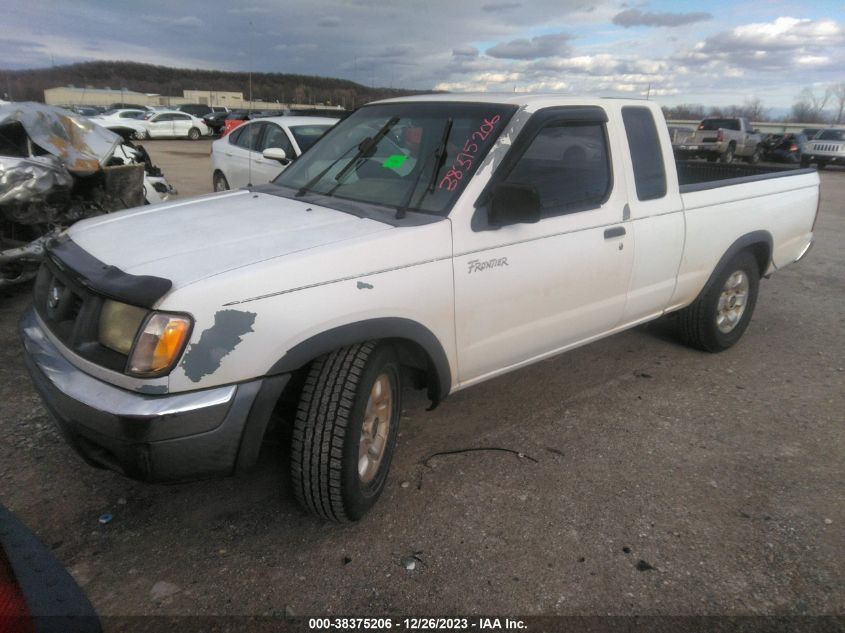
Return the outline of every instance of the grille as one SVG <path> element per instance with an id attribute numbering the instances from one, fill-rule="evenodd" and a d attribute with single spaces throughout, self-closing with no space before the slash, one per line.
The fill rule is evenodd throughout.
<path id="1" fill-rule="evenodd" d="M 99 317 L 104 298 L 88 289 L 83 280 L 78 278 L 73 272 L 49 256 L 44 259 L 35 282 L 33 302 L 35 309 L 48 329 L 66 346 L 80 356 L 97 364 L 112 370 L 123 372 L 126 364 L 126 356 L 100 345 L 98 338 Z"/>
<path id="2" fill-rule="evenodd" d="M 841 144 L 831 144 L 813 143 L 813 151 L 819 151 L 836 153 L 845 151 L 845 145 Z"/>

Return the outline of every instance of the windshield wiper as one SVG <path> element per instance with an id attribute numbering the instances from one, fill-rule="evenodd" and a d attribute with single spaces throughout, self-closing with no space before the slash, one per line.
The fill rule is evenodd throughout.
<path id="1" fill-rule="evenodd" d="M 434 168 L 429 184 L 423 191 L 423 195 L 426 190 L 433 192 L 435 183 L 440 170 L 445 160 L 447 153 L 447 144 L 451 131 L 453 123 L 452 118 L 449 118 L 445 124 L 441 140 L 433 153 L 427 157 L 423 164 L 421 165 L 413 184 L 403 202 L 397 209 L 395 218 L 398 219 L 404 218 L 409 207 L 413 195 L 418 185 L 430 157 L 433 156 L 437 159 Z"/>
<path id="2" fill-rule="evenodd" d="M 394 125 L 399 121 L 399 117 L 393 117 L 384 125 L 374 137 L 368 137 L 344 151 L 338 158 L 333 161 L 324 169 L 297 190 L 296 197 L 301 197 L 326 175 L 329 171 L 349 153 L 354 149 L 358 147 L 358 152 L 343 169 L 336 175 L 335 180 L 340 181 L 341 178 L 346 175 L 353 164 L 365 154 L 372 151 L 375 147 Z M 334 188 L 324 195 L 331 195 L 337 187 Z"/>
<path id="3" fill-rule="evenodd" d="M 338 173 L 335 177 L 335 180 L 340 183 L 361 157 L 369 158 L 374 152 L 378 144 L 389 132 L 395 124 L 399 122 L 399 117 L 391 117 L 385 124 L 374 136 L 363 140 L 358 146 L 359 151 Z"/>

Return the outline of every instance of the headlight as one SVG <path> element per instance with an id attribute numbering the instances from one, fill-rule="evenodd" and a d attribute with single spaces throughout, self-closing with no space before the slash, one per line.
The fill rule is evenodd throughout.
<path id="1" fill-rule="evenodd" d="M 142 323 L 148 314 L 148 310 L 112 300 L 106 300 L 103 304 L 100 315 L 99 324 L 99 341 L 102 345 L 122 354 L 129 355 L 131 349 L 137 333 Z"/>
<path id="2" fill-rule="evenodd" d="M 147 319 L 138 335 L 127 364 L 127 372 L 135 375 L 148 377 L 160 375 L 169 371 L 181 355 L 189 336 L 192 325 L 192 320 L 189 316 L 152 312 Z"/>

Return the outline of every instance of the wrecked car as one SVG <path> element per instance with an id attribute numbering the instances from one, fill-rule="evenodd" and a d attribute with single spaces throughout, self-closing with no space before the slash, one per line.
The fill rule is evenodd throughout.
<path id="1" fill-rule="evenodd" d="M 35 277 L 47 241 L 78 220 L 132 207 L 166 201 L 175 192 L 143 148 L 124 141 L 120 136 L 68 110 L 35 103 L 8 103 L 0 106 L 0 287 L 25 282 Z"/>

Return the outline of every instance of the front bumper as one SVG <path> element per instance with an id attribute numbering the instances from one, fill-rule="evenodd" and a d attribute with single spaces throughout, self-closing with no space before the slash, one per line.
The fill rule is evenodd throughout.
<path id="1" fill-rule="evenodd" d="M 267 377 L 249 382 L 184 393 L 165 395 L 147 395 L 122 389 L 96 379 L 83 372 L 66 359 L 44 332 L 34 313 L 31 309 L 21 320 L 20 327 L 25 349 L 25 360 L 37 390 L 68 442 L 91 465 L 120 472 L 130 477 L 147 481 L 180 481 L 232 474 L 236 470 L 244 470 L 255 462 L 274 405 L 289 379 L 289 374 Z"/>
<path id="2" fill-rule="evenodd" d="M 811 163 L 824 162 L 822 163 L 845 165 L 845 155 L 839 154 L 827 154 L 810 152 L 804 154 L 804 159 Z"/>

